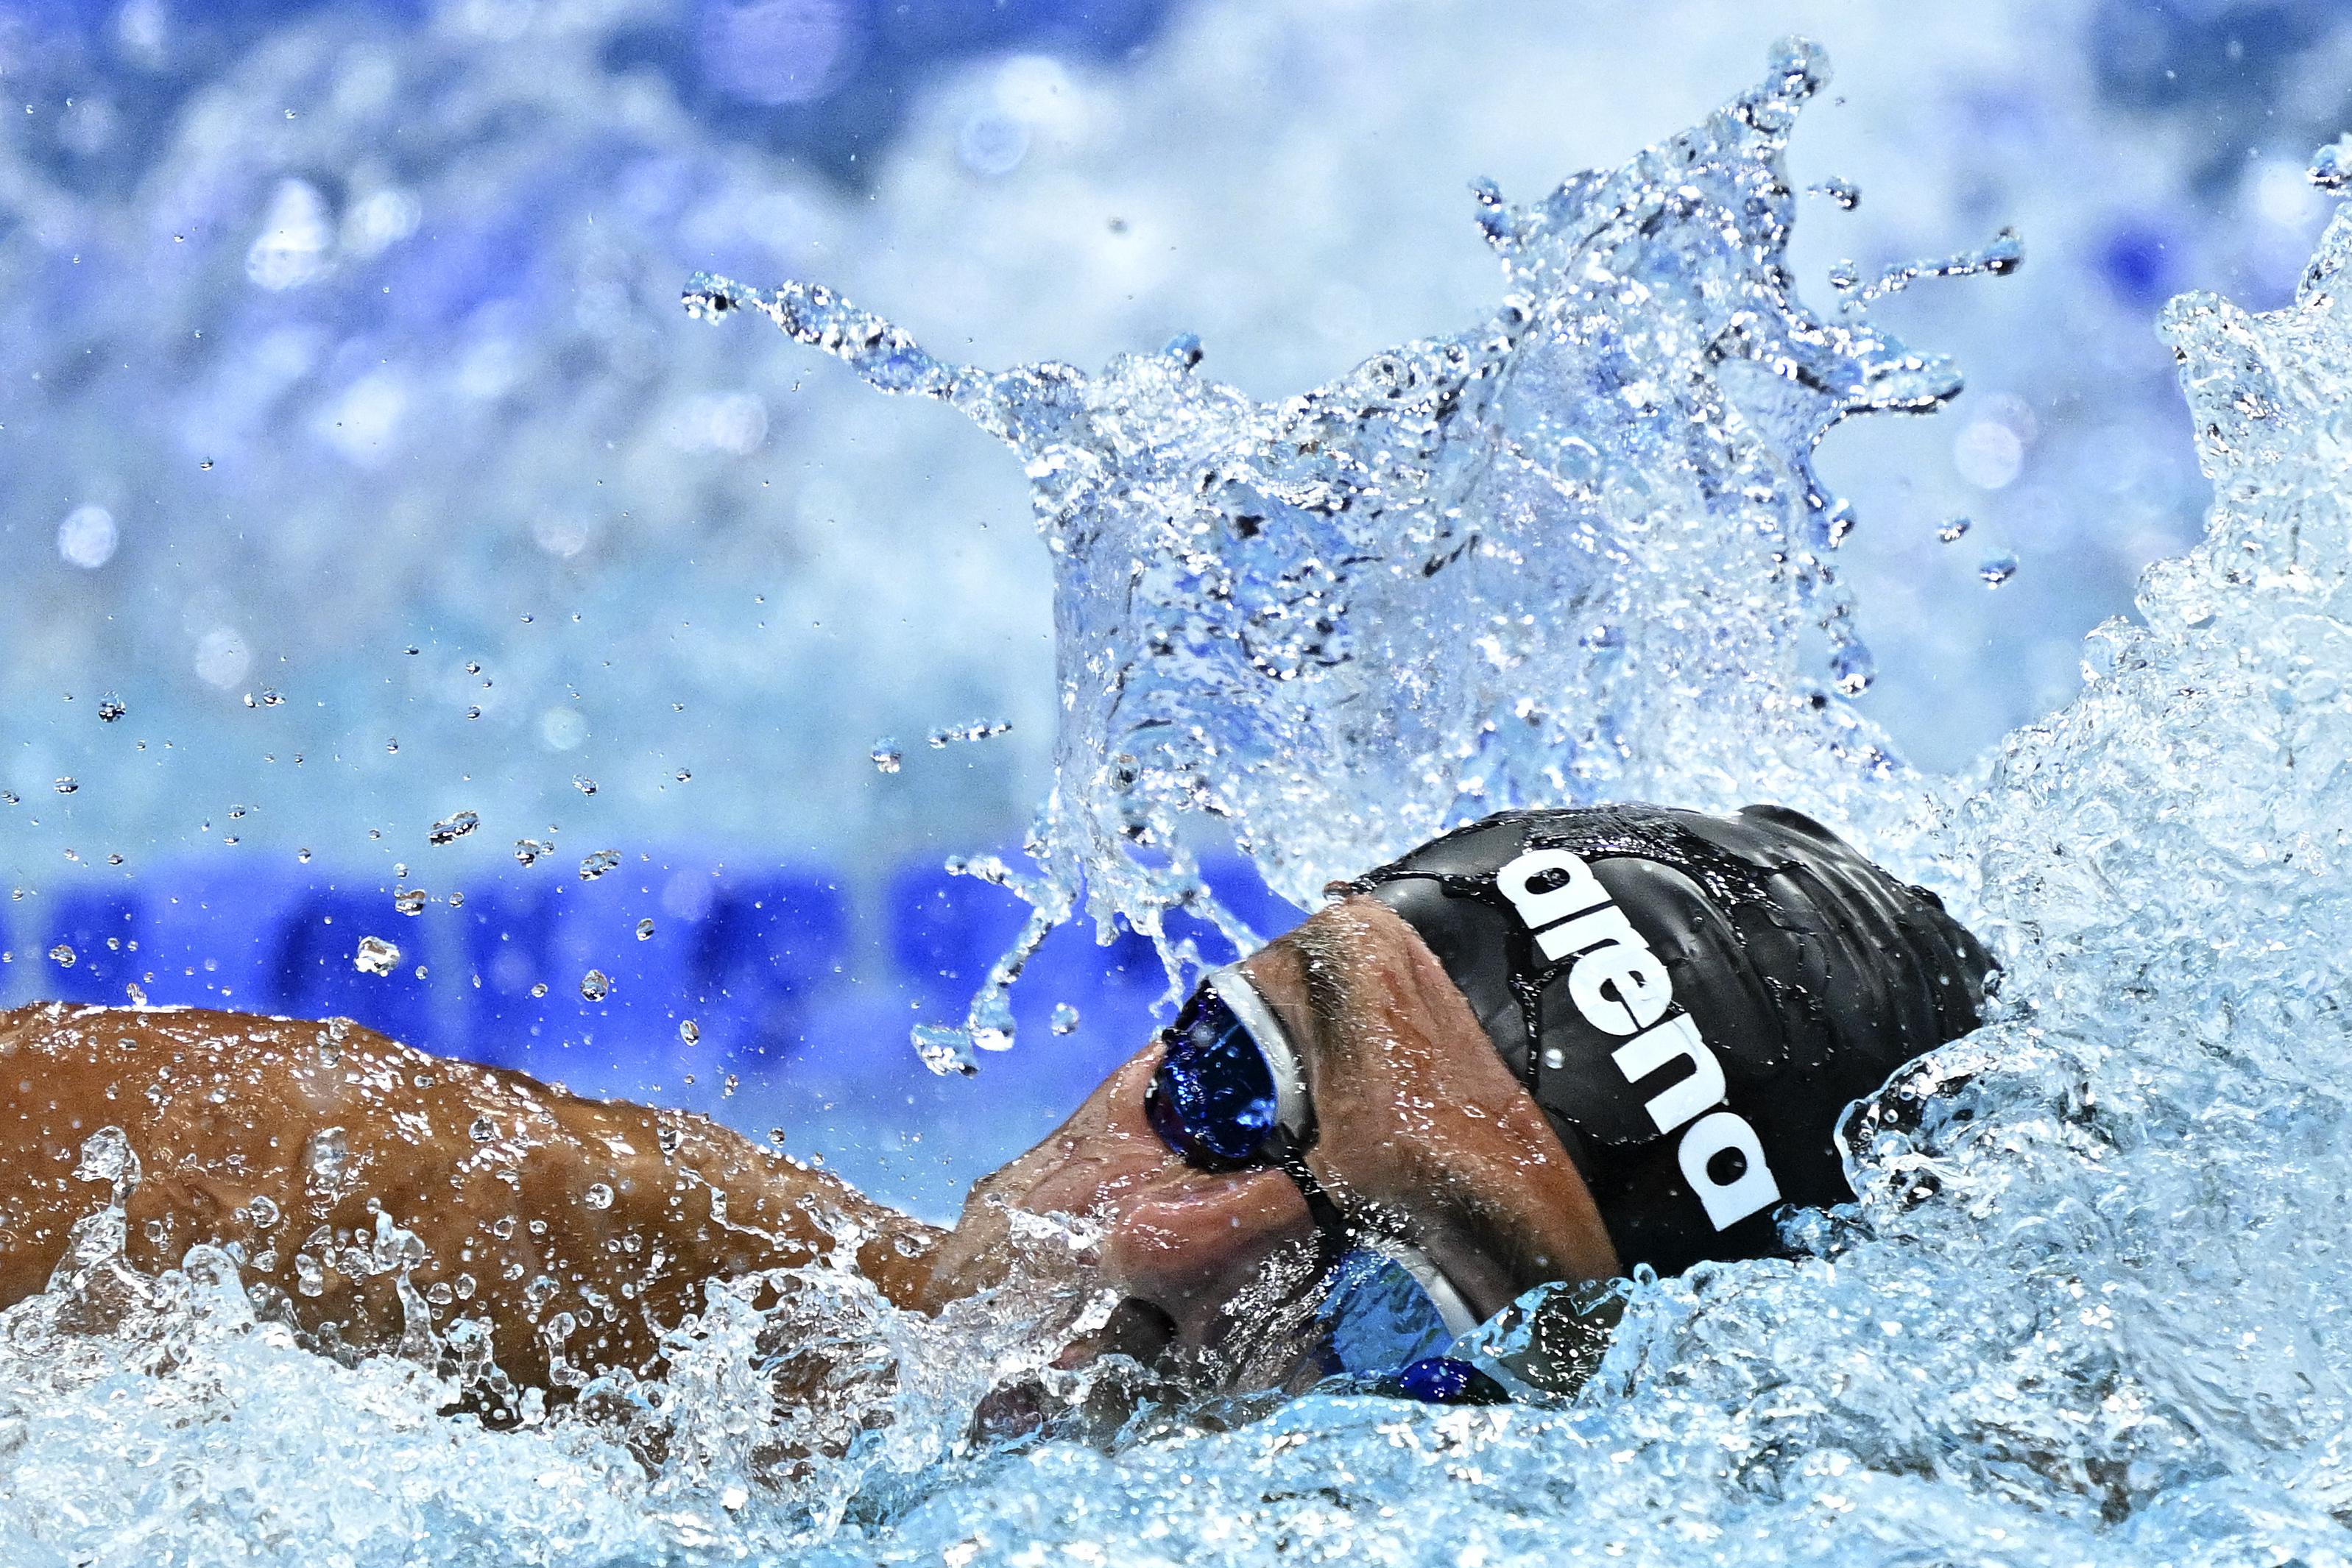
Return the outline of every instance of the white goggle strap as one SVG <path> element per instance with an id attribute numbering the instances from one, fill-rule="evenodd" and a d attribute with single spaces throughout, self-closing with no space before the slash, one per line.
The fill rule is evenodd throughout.
<path id="1" fill-rule="evenodd" d="M 1479 1326 L 1482 1321 L 1431 1257 L 1408 1243 L 1390 1237 L 1366 1237 L 1364 1246 L 1390 1258 L 1413 1278 L 1437 1310 L 1447 1332 L 1457 1340 Z"/>

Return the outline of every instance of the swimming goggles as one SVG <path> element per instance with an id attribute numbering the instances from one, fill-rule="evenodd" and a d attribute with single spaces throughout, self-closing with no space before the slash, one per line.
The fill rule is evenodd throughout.
<path id="1" fill-rule="evenodd" d="M 1480 1320 L 1431 1257 L 1399 1238 L 1371 1235 L 1345 1216 L 1305 1163 L 1316 1131 L 1311 1100 L 1297 1053 L 1264 996 L 1236 966 L 1210 973 L 1160 1037 L 1164 1052 L 1145 1092 L 1144 1107 L 1148 1121 L 1169 1148 L 1198 1171 L 1228 1173 L 1273 1164 L 1297 1185 L 1322 1240 L 1327 1318 L 1332 1345 L 1341 1348 L 1334 1373 L 1407 1372 L 1478 1325 Z"/>

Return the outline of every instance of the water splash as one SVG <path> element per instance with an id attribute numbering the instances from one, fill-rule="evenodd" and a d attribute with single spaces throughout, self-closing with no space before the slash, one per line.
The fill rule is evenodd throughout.
<path id="1" fill-rule="evenodd" d="M 984 1395 L 1007 1384 L 1032 1387 L 1049 1404 L 1077 1405 L 1127 1375 L 1128 1363 L 1065 1373 L 1051 1363 L 1072 1335 L 1098 1324 L 1107 1303 L 1033 1273 L 930 1318 L 893 1309 L 854 1268 L 855 1233 L 817 1263 L 711 1285 L 701 1309 L 664 1339 L 657 1380 L 555 1364 L 572 1398 L 554 1408 L 535 1389 L 517 1397 L 490 1358 L 485 1326 L 405 1285 L 423 1251 L 415 1236 L 379 1211 L 372 1247 L 352 1249 L 335 1266 L 397 1277 L 408 1328 L 396 1354 L 362 1357 L 304 1339 L 270 1288 L 242 1283 L 239 1247 L 196 1246 L 177 1268 L 145 1273 L 124 1252 L 140 1163 L 119 1128 L 88 1138 L 75 1176 L 104 1186 L 45 1290 L 0 1314 L 0 1561 L 37 1568 L 56 1564 L 403 1563 L 560 1563 L 759 1562 L 861 1535 L 881 1517 L 987 1466 L 991 1457 L 969 1440 Z M 454 1409 L 469 1390 L 497 1390 L 519 1421 L 502 1430 Z"/>
<path id="2" fill-rule="evenodd" d="M 1795 40 L 1775 50 L 1767 79 L 1688 132 L 1520 207 L 1479 184 L 1478 222 L 1505 265 L 1505 302 L 1475 330 L 1380 353 L 1328 387 L 1265 405 L 1198 373 L 1202 346 L 1189 335 L 1090 374 L 1053 363 L 997 374 L 938 361 L 891 323 L 805 282 L 762 290 L 705 274 L 686 294 L 699 317 L 754 310 L 796 340 L 843 359 L 875 388 L 948 402 L 1021 454 L 1055 570 L 1061 710 L 1056 783 L 1030 838 L 1034 878 L 992 877 L 1028 899 L 1037 916 L 972 1004 L 963 1043 L 1010 1043 L 1003 986 L 1083 893 L 1105 941 L 1119 920 L 1156 942 L 1175 994 L 1196 956 L 1166 922 L 1181 910 L 1246 946 L 1252 936 L 1200 880 L 1197 847 L 1228 834 L 1292 901 L 1455 824 L 1503 807 L 1646 796 L 1722 805 L 1770 795 L 1835 816 L 1897 769 L 1879 736 L 1839 699 L 1866 689 L 1875 669 L 1829 557 L 1853 521 L 1814 475 L 1810 454 L 1833 423 L 1854 413 L 1932 410 L 1960 388 L 1956 373 L 1875 329 L 1863 305 L 1916 277 L 2008 269 L 2018 258 L 2013 236 L 1983 251 L 1897 270 L 1822 318 L 1798 300 L 1784 260 L 1795 201 L 1781 158 L 1797 110 L 1828 79 L 1822 52 Z M 969 1070 L 966 1048 L 934 1027 L 917 1045 L 940 1070 Z"/>

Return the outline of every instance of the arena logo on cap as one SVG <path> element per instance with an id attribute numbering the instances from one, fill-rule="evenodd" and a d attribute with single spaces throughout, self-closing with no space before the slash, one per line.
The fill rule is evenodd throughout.
<path id="1" fill-rule="evenodd" d="M 1547 959 L 1557 963 L 1575 958 L 1567 981 L 1570 997 L 1583 1019 L 1610 1036 L 1629 1037 L 1611 1058 L 1629 1086 L 1636 1086 L 1677 1060 L 1688 1063 L 1687 1070 L 1647 1100 L 1644 1108 L 1662 1137 L 1681 1130 L 1677 1163 L 1716 1231 L 1726 1229 L 1778 1201 L 1780 1194 L 1757 1133 L 1744 1117 L 1724 1106 L 1726 1085 L 1721 1065 L 1686 1011 L 1668 1016 L 1674 1002 L 1670 974 L 1581 858 L 1563 848 L 1527 850 L 1498 869 L 1496 880 Z M 1737 1174 L 1719 1182 L 1712 1173 L 1720 1157 L 1735 1150 L 1743 1159 Z"/>

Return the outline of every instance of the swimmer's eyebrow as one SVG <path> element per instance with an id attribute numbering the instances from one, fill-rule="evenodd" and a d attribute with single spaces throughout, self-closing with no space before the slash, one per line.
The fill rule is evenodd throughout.
<path id="1" fill-rule="evenodd" d="M 1350 981 L 1349 955 L 1332 931 L 1311 921 L 1297 927 L 1280 940 L 1294 949 L 1310 1027 L 1307 1038 L 1295 1044 L 1310 1076 L 1317 1062 L 1335 1063 L 1345 1058 L 1354 1033 L 1349 1026 L 1356 1012 L 1354 989 Z"/>

